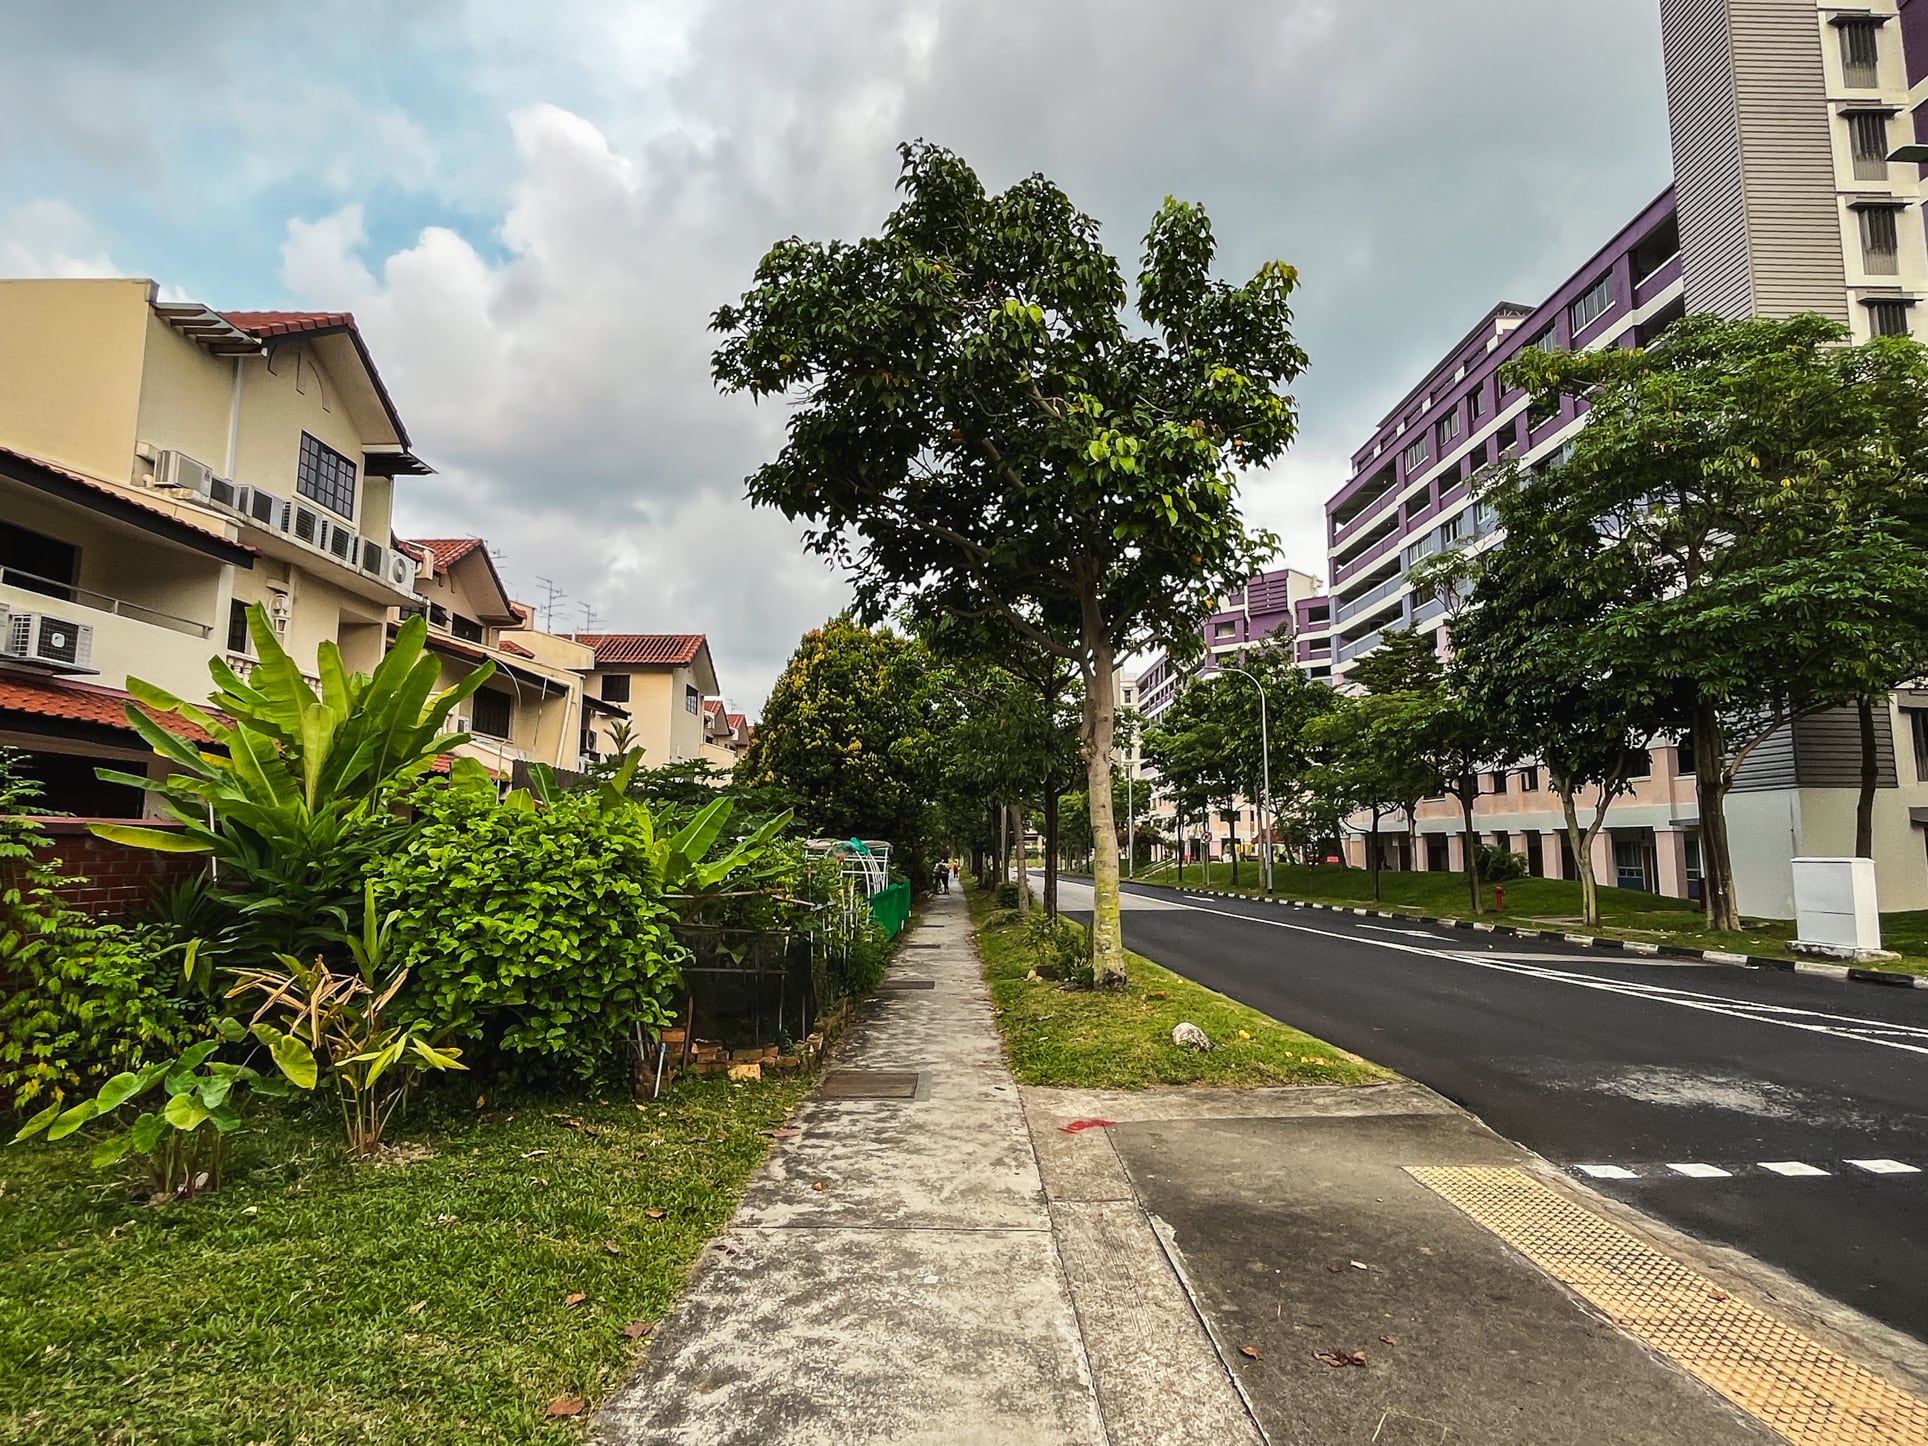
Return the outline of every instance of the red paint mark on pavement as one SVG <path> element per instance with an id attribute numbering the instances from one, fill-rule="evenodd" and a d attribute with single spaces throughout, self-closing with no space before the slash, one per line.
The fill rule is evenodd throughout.
<path id="1" fill-rule="evenodd" d="M 1073 1121 L 1061 1127 L 1061 1132 L 1073 1134 L 1092 1129 L 1105 1128 L 1113 1126 L 1115 1122 L 1104 1119 L 1082 1119 Z"/>

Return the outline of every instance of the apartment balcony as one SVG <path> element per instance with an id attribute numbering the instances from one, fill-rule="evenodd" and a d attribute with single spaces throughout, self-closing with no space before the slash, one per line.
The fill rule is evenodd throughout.
<path id="1" fill-rule="evenodd" d="M 212 622 L 181 615 L 105 593 L 41 578 L 17 569 L 0 569 L 0 605 L 13 614 L 38 614 L 89 630 L 84 675 L 108 687 L 123 688 L 130 675 L 191 698 L 205 697 L 208 685 L 207 663 L 214 652 Z"/>
<path id="2" fill-rule="evenodd" d="M 1342 623 L 1372 611 L 1377 605 L 1397 595 L 1407 584 L 1402 571 L 1357 597 L 1335 602 L 1334 622 Z"/>

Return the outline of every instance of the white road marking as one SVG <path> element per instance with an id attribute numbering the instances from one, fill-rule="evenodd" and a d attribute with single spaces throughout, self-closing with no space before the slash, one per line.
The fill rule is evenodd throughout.
<path id="1" fill-rule="evenodd" d="M 1919 1167 L 1890 1159 L 1850 1159 L 1845 1162 L 1869 1173 L 1882 1174 L 1904 1174 L 1921 1173 Z"/>
<path id="2" fill-rule="evenodd" d="M 1432 940 L 1438 937 L 1430 931 L 1371 924 L 1366 924 L 1359 927 L 1376 931 Z"/>
<path id="3" fill-rule="evenodd" d="M 1793 1177 L 1828 1177 L 1830 1172 L 1799 1161 L 1782 1161 L 1780 1162 L 1760 1162 L 1761 1168 L 1782 1176 Z"/>
<path id="4" fill-rule="evenodd" d="M 1758 1003 L 1679 989 L 1639 980 L 1604 978 L 1413 945 L 1228 911 L 1191 904 L 1174 906 L 1252 924 L 1371 945 L 1572 986 L 1610 992 L 1670 1005 L 1896 1049 L 1928 1057 L 1928 1027 L 1843 1015 L 1799 1007 Z"/>
<path id="5" fill-rule="evenodd" d="M 1668 1163 L 1667 1168 L 1675 1173 L 1693 1178 L 1730 1178 L 1731 1172 L 1712 1165 L 1697 1163 Z"/>
<path id="6" fill-rule="evenodd" d="M 1594 1178 L 1605 1179 L 1635 1179 L 1640 1178 L 1637 1172 L 1621 1166 L 1611 1165 L 1581 1164 L 1573 1167 L 1581 1172 Z"/>

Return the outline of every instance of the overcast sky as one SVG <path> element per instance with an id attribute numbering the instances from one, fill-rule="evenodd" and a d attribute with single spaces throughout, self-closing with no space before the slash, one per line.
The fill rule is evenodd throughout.
<path id="1" fill-rule="evenodd" d="M 1288 459 L 1244 485 L 1247 517 L 1282 534 L 1287 562 L 1324 575 L 1320 508 L 1376 418 L 1498 298 L 1535 302 L 1663 187 L 1669 175 L 1656 0 L 672 0 L 624 5 L 608 0 L 175 0 L 28 0 L 0 9 L 0 275 L 143 275 L 219 309 L 353 309 L 417 443 L 440 475 L 398 486 L 398 527 L 407 535 L 486 535 L 522 597 L 547 575 L 610 628 L 708 633 L 731 705 L 755 712 L 800 633 L 843 605 L 844 582 L 799 552 L 789 525 L 742 502 L 743 476 L 778 446 L 781 413 L 712 392 L 706 322 L 775 239 L 872 232 L 890 205 L 898 140 L 922 136 L 962 152 L 994 188 L 1041 169 L 1098 219 L 1131 273 L 1147 219 L 1167 193 L 1205 203 L 1220 239 L 1221 274 L 1241 278 L 1274 256 L 1299 267 L 1303 433 Z"/>

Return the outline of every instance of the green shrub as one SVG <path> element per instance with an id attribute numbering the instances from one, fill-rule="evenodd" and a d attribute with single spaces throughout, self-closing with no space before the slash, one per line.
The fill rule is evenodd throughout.
<path id="1" fill-rule="evenodd" d="M 51 841 L 24 813 L 40 795 L 39 787 L 21 772 L 19 754 L 0 748 L 0 1109 L 63 1101 L 144 1060 L 172 1054 L 200 1033 L 197 1009 L 186 999 L 169 931 L 159 927 L 130 927 L 94 920 L 66 903 L 58 891 L 73 881 L 58 866 L 35 858 Z"/>
<path id="2" fill-rule="evenodd" d="M 643 806 L 604 809 L 593 794 L 566 794 L 539 808 L 530 800 L 498 804 L 491 789 L 429 784 L 413 796 L 417 820 L 401 847 L 378 865 L 374 883 L 381 910 L 397 912 L 391 961 L 411 974 L 397 1017 L 424 1020 L 435 1037 L 480 1046 L 517 1074 L 594 1076 L 628 1043 L 636 1026 L 657 1029 L 672 1022 L 671 999 L 685 952 L 669 932 L 673 918 L 652 863 L 653 819 Z"/>
<path id="3" fill-rule="evenodd" d="M 1019 887 L 1015 881 L 1005 881 L 996 885 L 995 902 L 1000 909 L 1016 909 L 1020 906 L 1021 896 Z"/>
<path id="4" fill-rule="evenodd" d="M 1475 862 L 1479 878 L 1486 882 L 1503 882 L 1526 877 L 1529 872 L 1528 862 L 1523 856 L 1487 845 L 1479 845 L 1475 852 Z"/>
<path id="5" fill-rule="evenodd" d="M 1094 982 L 1093 948 L 1090 934 L 1087 929 L 1061 917 L 1052 920 L 1040 907 L 1026 917 L 1024 926 L 1026 938 L 1037 957 L 1036 969 L 1042 977 L 1070 982 L 1086 988 L 1092 987 Z"/>

